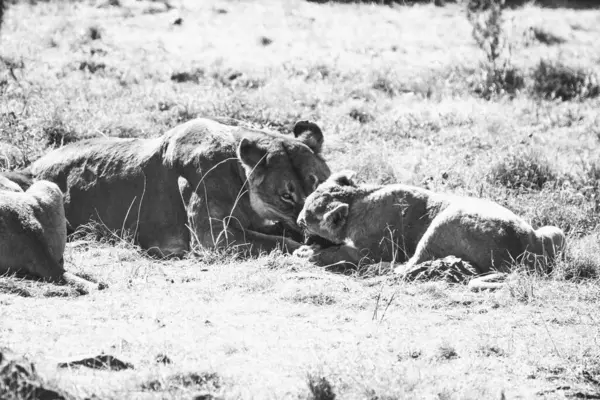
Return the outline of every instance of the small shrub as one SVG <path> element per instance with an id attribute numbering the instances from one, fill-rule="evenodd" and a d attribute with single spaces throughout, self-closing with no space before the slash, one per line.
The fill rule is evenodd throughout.
<path id="1" fill-rule="evenodd" d="M 541 190 L 546 182 L 556 181 L 557 177 L 551 166 L 549 161 L 538 153 L 533 151 L 528 151 L 510 155 L 507 159 L 499 161 L 492 166 L 487 178 L 490 183 L 499 184 L 511 189 L 520 188 Z"/>
<path id="2" fill-rule="evenodd" d="M 72 396 L 66 395 L 66 396 L 55 390 L 47 388 L 43 381 L 37 373 L 33 364 L 22 360 L 8 360 L 4 353 L 0 351 L 0 398 L 4 400 L 32 400 L 36 399 L 59 400 L 63 400 Z"/>
<path id="3" fill-rule="evenodd" d="M 559 62 L 553 62 L 546 60 L 541 60 L 533 73 L 534 84 L 533 90 L 536 95 L 542 98 L 551 99 L 559 99 L 565 101 L 573 99 L 581 99 L 597 97 L 600 93 L 600 87 L 598 83 L 598 79 L 596 75 L 579 67 L 571 67 Z"/>
<path id="4" fill-rule="evenodd" d="M 43 136 L 46 138 L 46 144 L 51 147 L 56 148 L 78 140 L 78 135 L 76 131 L 67 126 L 61 118 L 57 114 L 52 119 L 48 121 L 42 129 Z"/>
<path id="5" fill-rule="evenodd" d="M 240 71 L 228 69 L 223 70 L 217 70 L 212 73 L 212 78 L 223 86 L 228 87 L 234 88 L 234 87 L 250 89 L 257 89 L 261 87 L 265 84 L 264 80 L 259 78 L 249 76 L 246 74 Z"/>
<path id="6" fill-rule="evenodd" d="M 354 108 L 349 112 L 349 116 L 360 123 L 363 124 L 370 122 L 374 119 L 373 116 L 369 113 L 365 111 L 357 109 L 358 108 Z"/>
<path id="7" fill-rule="evenodd" d="M 564 279 L 578 281 L 585 279 L 597 279 L 600 275 L 600 234 L 598 231 L 578 239 L 570 238 L 572 242 L 568 245 L 564 261 L 557 264 L 557 267 L 553 271 L 555 276 L 560 277 Z"/>
<path id="8" fill-rule="evenodd" d="M 377 78 L 373 84 L 371 88 L 381 91 L 389 96 L 393 96 L 398 93 L 398 89 L 396 84 L 390 78 L 381 76 Z"/>
<path id="9" fill-rule="evenodd" d="M 485 99 L 489 100 L 495 95 L 504 95 L 506 94 L 512 97 L 518 94 L 520 90 L 525 87 L 525 80 L 521 71 L 507 64 L 499 68 L 484 68 L 481 72 L 479 82 L 477 82 L 474 88 L 474 92 L 478 94 Z"/>
<path id="10" fill-rule="evenodd" d="M 487 62 L 481 67 L 479 81 L 475 86 L 474 91 L 485 99 L 489 99 L 496 95 L 507 95 L 514 96 L 526 85 L 522 72 L 512 65 L 511 56 L 511 50 L 502 27 L 503 21 L 503 12 L 504 0 L 470 0 L 467 4 L 467 16 L 472 26 L 472 35 L 477 44 L 485 54 Z"/>
<path id="11" fill-rule="evenodd" d="M 102 62 L 98 62 L 89 60 L 91 61 L 83 61 L 79 63 L 79 65 L 78 69 L 81 71 L 86 71 L 93 74 L 99 71 L 104 71 L 106 68 L 106 64 Z"/>
<path id="12" fill-rule="evenodd" d="M 218 374 L 205 372 L 206 373 L 179 373 L 159 380 L 157 379 L 146 382 L 141 385 L 142 390 L 147 391 L 163 391 L 180 390 L 184 388 L 202 389 L 211 391 L 219 389 L 222 385 L 221 378 Z"/>
<path id="13" fill-rule="evenodd" d="M 450 360 L 455 359 L 459 357 L 457 352 L 456 349 L 451 345 L 446 343 L 441 345 L 440 346 L 438 350 L 438 358 L 442 360 Z"/>
<path id="14" fill-rule="evenodd" d="M 179 83 L 190 82 L 195 83 L 199 83 L 204 76 L 206 72 L 200 68 L 196 68 L 190 71 L 173 72 L 170 79 L 174 82 Z"/>
<path id="15" fill-rule="evenodd" d="M 306 80 L 314 79 L 321 80 L 329 77 L 335 74 L 328 65 L 324 64 L 317 64 L 310 67 L 306 72 Z"/>
<path id="16" fill-rule="evenodd" d="M 91 26 L 87 28 L 86 36 L 91 40 L 98 40 L 102 38 L 102 30 L 100 27 L 96 26 Z"/>
<path id="17" fill-rule="evenodd" d="M 331 383 L 324 377 L 319 377 L 309 374 L 308 377 L 308 384 L 311 395 L 309 398 L 311 400 L 335 400 L 336 396 L 333 390 Z"/>
<path id="18" fill-rule="evenodd" d="M 261 36 L 259 39 L 259 43 L 263 46 L 267 46 L 273 43 L 273 39 L 270 38 L 265 36 Z"/>

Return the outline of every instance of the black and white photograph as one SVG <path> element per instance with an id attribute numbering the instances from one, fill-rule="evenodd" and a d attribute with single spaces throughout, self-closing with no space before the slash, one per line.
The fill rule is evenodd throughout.
<path id="1" fill-rule="evenodd" d="M 0 0 L 0 400 L 449 400 L 600 399 L 600 0 Z"/>

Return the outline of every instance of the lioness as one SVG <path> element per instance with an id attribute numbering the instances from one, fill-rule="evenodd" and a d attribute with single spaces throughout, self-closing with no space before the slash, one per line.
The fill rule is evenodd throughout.
<path id="1" fill-rule="evenodd" d="M 190 237 L 204 247 L 217 247 L 233 245 L 252 252 L 269 251 L 279 246 L 289 251 L 295 250 L 301 244 L 282 235 L 270 221 L 280 221 L 288 230 L 297 231 L 296 219 L 308 194 L 331 174 L 320 154 L 324 136 L 316 124 L 305 121 L 298 122 L 293 129 L 294 137 L 281 134 L 242 127 L 238 121 L 199 118 L 175 127 L 161 137 L 152 139 L 123 139 L 115 138 L 91 139 L 73 143 L 51 152 L 32 164 L 31 171 L 35 177 L 56 182 L 64 193 L 67 219 L 74 229 L 94 220 L 113 230 L 129 230 L 142 247 L 159 256 L 180 255 L 189 250 Z"/>
<path id="2" fill-rule="evenodd" d="M 63 256 L 66 240 L 66 226 L 62 193 L 56 184 L 46 181 L 37 181 L 25 193 L 17 184 L 0 189 L 0 273 L 13 272 L 46 279 L 52 281 L 69 283 L 85 289 L 92 289 L 98 286 L 66 272 L 63 267 Z M 7 178 L 0 177 L 0 182 L 4 180 L 10 182 Z"/>
<path id="3" fill-rule="evenodd" d="M 494 271 L 506 272 L 516 262 L 523 262 L 530 265 L 537 261 L 544 262 L 553 258 L 565 248 L 565 235 L 558 227 L 548 226 L 535 230 L 525 221 L 507 209 L 488 200 L 437 193 L 425 189 L 401 184 L 385 185 L 356 185 L 347 172 L 333 175 L 308 197 L 298 219 L 298 224 L 311 233 L 325 238 L 339 245 L 319 250 L 303 248 L 296 254 L 304 254 L 320 265 L 329 265 L 340 262 L 358 265 L 362 262 L 384 261 L 407 262 L 396 269 L 396 273 L 407 274 L 419 263 L 452 255 L 470 262 L 476 269 L 478 274 L 485 274 Z"/>

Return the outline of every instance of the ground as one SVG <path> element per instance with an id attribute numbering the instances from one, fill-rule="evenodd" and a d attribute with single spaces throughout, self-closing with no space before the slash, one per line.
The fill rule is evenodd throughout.
<path id="1" fill-rule="evenodd" d="M 0 159 L 0 167 L 10 169 L 34 160 L 50 148 L 88 136 L 155 137 L 180 122 L 206 114 L 232 116 L 287 133 L 297 119 L 312 119 L 324 129 L 325 156 L 333 170 L 354 169 L 362 182 L 405 182 L 447 192 L 492 198 L 525 218 L 536 227 L 550 223 L 567 231 L 568 248 L 550 275 L 515 272 L 511 284 L 496 292 L 470 293 L 465 286 L 443 282 L 401 283 L 377 268 L 347 276 L 324 271 L 294 257 L 275 253 L 248 260 L 206 251 L 180 261 L 152 261 L 125 240 L 98 243 L 81 239 L 68 245 L 65 256 L 67 269 L 110 284 L 108 289 L 82 296 L 64 287 L 0 276 L 0 345 L 35 363 L 42 383 L 79 399 L 177 399 L 181 398 L 266 399 L 431 399 L 598 398 L 600 394 L 599 308 L 600 235 L 598 207 L 600 168 L 600 101 L 591 94 L 598 83 L 600 11 L 525 7 L 504 11 L 503 37 L 512 53 L 502 56 L 525 77 L 525 86 L 515 93 L 479 95 L 487 58 L 474 39 L 464 5 L 383 6 L 364 4 L 319 4 L 296 0 L 218 1 L 123 1 L 47 2 L 10 4 L 0 38 L 0 140 L 23 151 L 26 159 Z M 535 95 L 535 75 L 541 60 L 563 63 L 585 75 L 589 92 L 567 102 Z M 100 371 L 87 368 L 57 368 L 57 363 L 104 352 L 131 363 L 135 368 L 121 371 Z"/>

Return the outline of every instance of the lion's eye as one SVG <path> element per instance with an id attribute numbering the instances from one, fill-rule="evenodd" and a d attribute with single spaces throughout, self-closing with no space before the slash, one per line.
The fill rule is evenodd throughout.
<path id="1" fill-rule="evenodd" d="M 281 195 L 281 197 L 284 201 L 289 202 L 293 202 L 293 198 L 291 194 L 287 193 L 285 193 Z"/>

